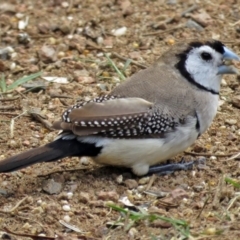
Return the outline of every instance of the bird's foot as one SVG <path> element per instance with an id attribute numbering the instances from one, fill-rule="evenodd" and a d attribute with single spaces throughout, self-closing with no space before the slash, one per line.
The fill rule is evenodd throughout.
<path id="1" fill-rule="evenodd" d="M 149 168 L 149 170 L 148 174 L 154 174 L 152 173 L 159 175 L 164 175 L 173 173 L 175 171 L 184 170 L 188 170 L 192 169 L 194 165 L 198 166 L 205 165 L 206 159 L 205 157 L 202 157 L 198 159 L 193 161 L 187 162 L 185 162 L 183 158 L 180 163 L 170 164 L 163 165 L 157 166 L 153 166 Z"/>

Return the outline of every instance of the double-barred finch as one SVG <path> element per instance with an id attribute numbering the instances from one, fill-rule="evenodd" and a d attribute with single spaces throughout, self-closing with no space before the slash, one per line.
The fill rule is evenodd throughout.
<path id="1" fill-rule="evenodd" d="M 114 89 L 109 95 L 96 98 L 87 102 L 79 102 L 65 111 L 62 115 L 62 119 L 54 123 L 53 128 L 63 130 L 54 141 L 46 145 L 0 161 L 0 172 L 10 172 L 36 163 L 53 161 L 70 156 L 90 156 L 98 163 L 106 165 L 121 166 L 129 168 L 137 175 L 143 175 L 154 169 L 154 165 L 158 164 L 172 157 L 188 148 L 210 125 L 217 111 L 220 86 L 222 74 L 233 74 L 238 72 L 233 66 L 223 64 L 225 59 L 240 61 L 239 57 L 219 41 L 208 41 L 206 42 L 193 42 L 177 45 L 165 53 L 151 66 L 139 72 Z"/>

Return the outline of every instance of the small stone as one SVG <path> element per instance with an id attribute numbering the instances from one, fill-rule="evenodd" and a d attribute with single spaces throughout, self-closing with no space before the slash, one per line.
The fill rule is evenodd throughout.
<path id="1" fill-rule="evenodd" d="M 69 192 L 66 194 L 68 199 L 72 199 L 73 195 L 73 193 L 71 192 Z"/>
<path id="2" fill-rule="evenodd" d="M 95 79 L 89 76 L 79 76 L 76 78 L 77 82 L 85 84 L 90 84 L 95 82 Z"/>
<path id="3" fill-rule="evenodd" d="M 210 235 L 214 235 L 218 232 L 217 231 L 215 227 L 211 227 L 207 228 L 204 232 L 205 234 Z"/>
<path id="4" fill-rule="evenodd" d="M 226 119 L 225 122 L 226 123 L 230 125 L 234 125 L 238 122 L 237 121 L 236 119 Z"/>
<path id="5" fill-rule="evenodd" d="M 70 211 L 71 209 L 72 208 L 68 205 L 63 205 L 62 208 L 64 211 Z"/>
<path id="6" fill-rule="evenodd" d="M 198 202 L 194 202 L 196 203 L 194 204 L 196 209 L 202 209 L 204 206 L 204 202 L 202 201 L 196 201 Z"/>
<path id="7" fill-rule="evenodd" d="M 122 184 L 123 180 L 123 176 L 121 175 L 120 175 L 116 178 L 116 182 L 119 184 Z"/>
<path id="8" fill-rule="evenodd" d="M 44 212 L 43 208 L 41 206 L 39 206 L 35 208 L 31 211 L 33 214 L 40 214 Z"/>
<path id="9" fill-rule="evenodd" d="M 24 146 L 29 146 L 30 144 L 31 143 L 27 140 L 26 139 L 23 143 Z"/>
<path id="10" fill-rule="evenodd" d="M 200 191 L 204 190 L 204 186 L 202 185 L 194 185 L 193 188 L 196 192 L 202 192 Z"/>
<path id="11" fill-rule="evenodd" d="M 47 180 L 43 182 L 43 190 L 49 194 L 58 194 L 62 191 L 63 187 L 63 183 L 64 181 L 63 176 L 59 175 L 54 176 L 56 177 Z"/>
<path id="12" fill-rule="evenodd" d="M 82 165 L 89 165 L 90 162 L 88 157 L 81 157 L 80 162 Z"/>
<path id="13" fill-rule="evenodd" d="M 189 196 L 188 194 L 185 190 L 178 188 L 176 190 L 175 188 L 172 192 L 171 190 L 170 196 L 174 199 L 179 199 L 188 198 Z"/>
<path id="14" fill-rule="evenodd" d="M 128 179 L 124 181 L 125 185 L 130 189 L 133 189 L 138 187 L 138 184 L 136 180 L 132 179 Z"/>
<path id="15" fill-rule="evenodd" d="M 210 160 L 217 160 L 217 157 L 216 156 L 212 156 L 211 155 Z"/>
<path id="16" fill-rule="evenodd" d="M 92 200 L 94 201 L 90 201 L 89 204 L 90 206 L 95 207 L 104 207 L 105 206 L 103 201 L 101 200 Z"/>
<path id="17" fill-rule="evenodd" d="M 89 202 L 90 198 L 89 193 L 85 192 L 80 192 L 79 195 L 79 201 L 85 204 Z"/>
<path id="18" fill-rule="evenodd" d="M 8 143 L 9 147 L 13 148 L 17 148 L 19 144 L 16 142 L 18 141 L 12 140 L 11 139 Z"/>
<path id="19" fill-rule="evenodd" d="M 40 23 L 36 26 L 38 27 L 38 31 L 43 34 L 47 34 L 48 33 L 50 29 L 48 24 L 46 23 Z"/>
<path id="20" fill-rule="evenodd" d="M 114 29 L 112 30 L 112 34 L 117 37 L 121 36 L 126 34 L 127 30 L 127 28 L 125 27 L 120 27 L 122 28 Z"/>
<path id="21" fill-rule="evenodd" d="M 148 183 L 150 179 L 149 177 L 144 177 L 140 179 L 139 179 L 138 183 L 142 185 L 144 185 Z"/>
<path id="22" fill-rule="evenodd" d="M 65 215 L 63 218 L 63 220 L 67 223 L 69 223 L 71 221 L 71 217 L 69 215 Z"/>
<path id="23" fill-rule="evenodd" d="M 130 239 L 135 239 L 137 234 L 138 234 L 138 230 L 135 228 L 134 227 L 130 228 L 130 230 L 128 232 L 128 236 L 129 234 Z"/>
<path id="24" fill-rule="evenodd" d="M 60 58 L 66 57 L 65 56 L 65 52 L 60 51 L 57 55 L 59 59 Z"/>
<path id="25" fill-rule="evenodd" d="M 39 51 L 39 56 L 41 60 L 45 63 L 49 63 L 54 62 L 57 60 L 56 53 L 55 49 L 54 48 L 50 46 L 44 45 Z"/>
<path id="26" fill-rule="evenodd" d="M 98 194 L 98 199 L 106 201 L 107 200 L 118 201 L 119 199 L 119 195 L 114 191 L 110 191 L 106 192 L 104 191 L 100 191 Z"/>
<path id="27" fill-rule="evenodd" d="M 225 79 L 222 79 L 221 84 L 223 86 L 227 86 L 227 83 Z"/>
<path id="28" fill-rule="evenodd" d="M 233 141 L 237 139 L 237 136 L 234 134 L 230 132 L 228 136 L 227 135 L 227 139 Z"/>
<path id="29" fill-rule="evenodd" d="M 186 27 L 191 28 L 193 28 L 199 31 L 203 31 L 205 29 L 203 27 L 196 22 L 190 19 L 189 19 L 186 24 Z"/>
<path id="30" fill-rule="evenodd" d="M 232 105 L 235 107 L 240 108 L 240 95 L 237 95 L 233 97 L 231 103 L 232 101 Z"/>
<path id="31" fill-rule="evenodd" d="M 65 1 L 61 3 L 62 7 L 64 8 L 68 8 L 69 7 L 69 3 Z"/>
<path id="32" fill-rule="evenodd" d="M 196 21 L 198 23 L 204 27 L 208 27 L 207 26 L 212 24 L 213 22 L 213 20 L 209 14 L 203 10 L 202 9 L 199 13 L 193 14 L 191 15 L 192 19 Z"/>
<path id="33" fill-rule="evenodd" d="M 24 229 L 28 230 L 28 229 L 32 228 L 32 224 L 31 226 L 27 221 L 22 227 Z"/>

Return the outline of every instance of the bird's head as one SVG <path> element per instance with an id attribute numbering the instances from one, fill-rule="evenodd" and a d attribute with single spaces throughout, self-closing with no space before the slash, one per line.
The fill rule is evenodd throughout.
<path id="1" fill-rule="evenodd" d="M 232 51 L 227 48 L 224 44 L 218 41 L 195 42 L 197 41 L 186 44 L 180 44 L 175 46 L 173 51 L 175 62 L 178 62 L 174 66 L 180 73 L 183 77 L 194 84 L 206 89 L 210 91 L 218 93 L 220 89 L 220 85 L 221 79 L 223 74 L 238 74 L 238 70 L 228 63 L 233 60 L 240 61 L 240 57 Z"/>

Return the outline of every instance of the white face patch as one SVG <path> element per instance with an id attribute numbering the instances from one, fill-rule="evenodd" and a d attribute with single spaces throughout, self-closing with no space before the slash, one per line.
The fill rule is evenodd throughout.
<path id="1" fill-rule="evenodd" d="M 207 45 L 202 45 L 204 46 L 194 48 L 188 53 L 185 64 L 185 67 L 187 71 L 191 76 L 195 82 L 203 86 L 208 89 L 212 90 L 216 92 L 219 92 L 220 88 L 221 76 L 217 74 L 218 72 L 218 68 L 222 63 L 222 58 L 223 58 L 222 54 L 218 52 L 214 49 L 211 47 Z"/>

